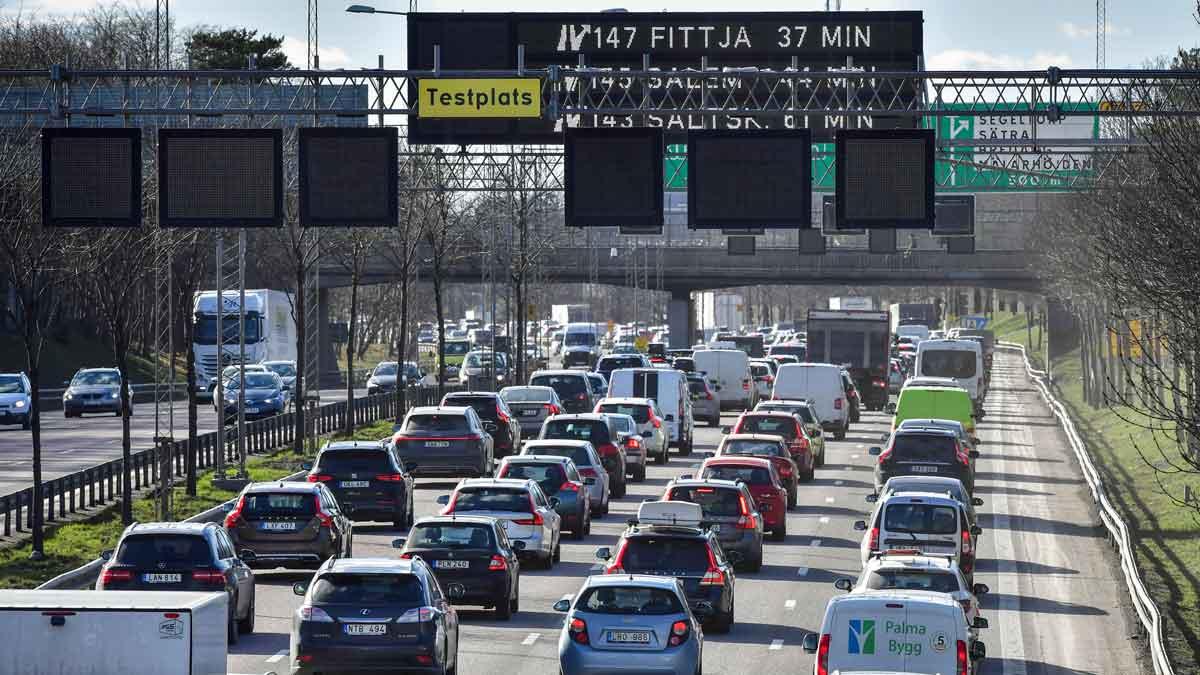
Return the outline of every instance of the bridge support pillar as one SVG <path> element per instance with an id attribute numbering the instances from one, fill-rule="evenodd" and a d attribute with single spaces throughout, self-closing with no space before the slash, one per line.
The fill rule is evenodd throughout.
<path id="1" fill-rule="evenodd" d="M 330 327 L 329 304 L 329 288 L 318 288 L 318 299 L 317 314 L 319 329 L 319 363 L 320 373 L 318 388 L 341 386 L 342 382 L 338 366 L 337 352 L 333 342 Z"/>
<path id="2" fill-rule="evenodd" d="M 693 343 L 695 320 L 695 313 L 690 290 L 672 289 L 667 309 L 668 326 L 670 334 L 669 348 L 676 349 L 682 349 L 690 347 Z"/>

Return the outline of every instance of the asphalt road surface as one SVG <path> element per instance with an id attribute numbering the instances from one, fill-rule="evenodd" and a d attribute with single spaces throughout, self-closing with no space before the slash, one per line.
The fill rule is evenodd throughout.
<path id="1" fill-rule="evenodd" d="M 1012 354 L 999 353 L 984 423 L 976 494 L 987 501 L 979 510 L 982 528 L 977 579 L 992 589 L 980 602 L 991 627 L 982 632 L 989 654 L 981 669 L 985 675 L 1071 675 L 1140 672 L 1122 603 L 1125 591 L 1109 549 L 1090 513 L 1085 487 L 1064 437 Z M 829 441 L 827 463 L 813 482 L 801 487 L 798 507 L 791 512 L 786 541 L 766 543 L 765 564 L 758 574 L 738 573 L 736 591 L 736 625 L 728 635 L 706 635 L 703 667 L 706 673 L 810 673 L 814 659 L 800 648 L 803 635 L 819 628 L 826 601 L 837 593 L 833 580 L 859 572 L 859 535 L 851 525 L 870 514 L 864 498 L 871 490 L 873 458 L 868 453 L 889 422 L 881 414 L 865 414 L 843 442 Z M 669 478 L 692 470 L 698 460 L 673 456 L 668 466 L 650 466 L 645 483 L 631 484 L 627 497 L 613 503 L 612 514 L 594 522 L 592 534 L 583 542 L 563 540 L 562 562 L 550 571 L 522 571 L 520 611 L 508 622 L 493 621 L 490 612 L 461 609 L 460 673 L 558 673 L 557 644 L 562 618 L 550 605 L 577 590 L 583 577 L 595 571 L 594 549 L 613 544 L 643 498 L 660 496 Z M 290 586 L 312 573 L 264 572 L 257 573 L 257 631 L 230 649 L 229 673 L 288 672 L 288 638 L 292 615 L 301 602 Z M 390 542 L 398 533 L 388 526 L 365 524 L 355 528 L 355 555 L 394 557 Z M 417 515 L 435 513 L 435 497 L 449 492 L 453 483 L 420 481 L 417 494 Z M 720 429 L 704 427 L 698 434 L 697 450 L 714 450 Z"/>

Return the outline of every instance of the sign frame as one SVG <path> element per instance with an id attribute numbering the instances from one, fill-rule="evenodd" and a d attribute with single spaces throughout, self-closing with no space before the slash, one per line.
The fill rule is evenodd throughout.
<path id="1" fill-rule="evenodd" d="M 788 141 L 799 144 L 801 151 L 796 160 L 802 168 L 800 176 L 790 177 L 789 183 L 793 185 L 811 185 L 812 132 L 808 129 L 759 129 L 746 131 L 724 130 L 709 130 L 690 132 L 687 137 L 688 189 L 688 229 L 782 229 L 811 227 L 812 193 L 811 189 L 800 190 L 801 204 L 793 215 L 764 221 L 762 217 L 749 217 L 717 220 L 700 217 L 698 213 L 698 190 L 702 189 L 705 174 L 698 159 L 699 146 L 711 141 L 719 142 L 732 140 L 741 141 L 750 139 L 761 140 Z M 787 177 L 771 177 L 773 182 Z"/>
<path id="2" fill-rule="evenodd" d="M 159 227 L 228 227 L 251 228 L 281 227 L 284 219 L 284 196 L 282 154 L 282 130 L 278 128 L 250 129 L 244 128 L 233 129 L 223 128 L 177 128 L 165 127 L 158 130 Z M 169 217 L 169 190 L 165 189 L 169 168 L 168 161 L 170 141 L 175 138 L 272 139 L 274 156 L 273 163 L 274 204 L 272 216 L 255 218 L 211 218 Z"/>
<path id="3" fill-rule="evenodd" d="M 398 133 L 396 127 L 301 127 L 297 134 L 299 223 L 303 226 L 393 227 L 399 224 L 399 180 Z M 337 219 L 315 218 L 311 213 L 309 185 L 310 177 L 307 170 L 309 148 L 306 142 L 315 138 L 377 138 L 387 142 L 388 163 L 386 180 L 388 185 L 386 222 L 366 219 L 357 220 L 344 218 Z"/>
<path id="4" fill-rule="evenodd" d="M 663 228 L 665 223 L 663 180 L 663 161 L 664 145 L 663 130 L 659 128 L 640 127 L 625 129 L 583 128 L 570 128 L 564 135 L 564 206 L 565 224 L 569 227 L 616 227 L 627 226 L 642 229 Z M 619 138 L 644 140 L 651 153 L 651 191 L 653 202 L 653 212 L 638 219 L 625 216 L 601 218 L 586 224 L 578 224 L 573 186 L 575 182 L 575 162 L 578 151 L 577 143 L 582 137 L 590 137 L 612 140 Z"/>
<path id="5" fill-rule="evenodd" d="M 899 129 L 877 130 L 855 129 L 851 130 L 841 130 L 836 134 L 835 147 L 836 185 L 835 189 L 836 221 L 839 230 L 859 227 L 867 229 L 933 229 L 935 222 L 935 163 L 936 133 L 929 129 Z M 924 190 L 926 218 L 882 218 L 852 223 L 847 214 L 847 157 L 848 143 L 859 141 L 886 141 L 890 140 L 923 140 Z"/>
<path id="6" fill-rule="evenodd" d="M 42 224 L 47 227 L 80 227 L 97 228 L 140 227 L 143 222 L 142 191 L 143 174 L 141 141 L 143 129 L 135 127 L 45 127 L 40 131 L 41 145 L 41 212 Z M 53 179 L 52 174 L 52 151 L 53 140 L 62 138 L 103 138 L 129 140 L 130 144 L 130 215 L 126 218 L 89 217 L 55 218 L 52 214 Z"/>

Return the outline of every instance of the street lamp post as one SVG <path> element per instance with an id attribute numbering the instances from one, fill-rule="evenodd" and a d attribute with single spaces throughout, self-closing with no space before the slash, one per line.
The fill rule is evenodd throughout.
<path id="1" fill-rule="evenodd" d="M 379 10 L 372 6 L 357 4 L 347 6 L 345 11 L 349 13 L 372 14 L 377 14 L 406 15 L 410 12 L 405 12 L 386 10 Z"/>

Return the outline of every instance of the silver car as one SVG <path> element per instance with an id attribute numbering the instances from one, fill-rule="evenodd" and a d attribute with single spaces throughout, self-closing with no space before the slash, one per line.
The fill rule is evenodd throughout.
<path id="1" fill-rule="evenodd" d="M 608 417 L 612 419 L 614 428 L 618 431 L 618 444 L 626 460 L 626 473 L 633 482 L 644 482 L 646 477 L 647 455 L 646 443 L 648 439 L 641 436 L 638 432 L 637 424 L 632 416 L 625 414 L 603 413 Z"/>
<path id="2" fill-rule="evenodd" d="M 531 438 L 538 436 L 545 419 L 553 415 L 563 413 L 562 403 L 554 389 L 547 386 L 512 386 L 501 389 L 499 394 L 515 415 L 521 427 L 522 437 Z"/>
<path id="3" fill-rule="evenodd" d="M 11 374 L 0 374 L 0 424 L 20 424 L 24 430 L 30 429 L 31 419 L 31 385 L 25 373 L 13 373 Z"/>
<path id="4" fill-rule="evenodd" d="M 720 427 L 720 401 L 711 389 L 703 376 L 698 374 L 695 375 L 688 373 L 688 386 L 690 395 L 692 399 L 692 411 L 693 419 L 697 422 L 704 420 L 712 427 Z"/>
<path id="5" fill-rule="evenodd" d="M 588 487 L 592 516 L 603 516 L 608 514 L 611 494 L 609 476 L 603 465 L 598 453 L 589 441 L 557 439 L 554 440 L 534 440 L 526 442 L 522 448 L 521 455 L 551 455 L 569 457 L 573 461 L 582 477 L 596 479 Z"/>
<path id="6" fill-rule="evenodd" d="M 636 432 L 640 439 L 646 455 L 653 456 L 658 464 L 666 464 L 668 460 L 668 449 L 670 441 L 670 429 L 663 424 L 665 416 L 652 398 L 604 398 L 597 404 L 595 412 L 630 416 L 636 424 Z M 641 471 L 644 479 L 645 464 L 643 460 Z"/>
<path id="7" fill-rule="evenodd" d="M 524 479 L 477 478 L 461 480 L 452 494 L 439 496 L 436 502 L 446 506 L 441 515 L 456 514 L 491 517 L 500 521 L 509 540 L 525 542 L 520 554 L 532 558 L 545 569 L 550 569 L 560 558 L 561 518 L 555 509 L 558 503 L 557 498 L 547 497 L 535 481 Z"/>
<path id="8" fill-rule="evenodd" d="M 558 600 L 553 606 L 554 610 L 567 613 L 558 643 L 560 670 L 564 675 L 607 675 L 617 673 L 658 673 L 676 675 L 694 675 L 701 672 L 704 635 L 698 618 L 689 610 L 686 596 L 680 581 L 673 577 L 641 575 L 588 576 L 575 598 Z"/>

